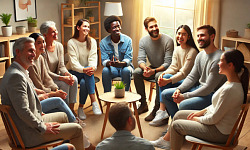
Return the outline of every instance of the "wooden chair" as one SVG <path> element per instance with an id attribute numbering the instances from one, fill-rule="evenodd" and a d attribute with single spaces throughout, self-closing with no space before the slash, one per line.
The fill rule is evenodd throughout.
<path id="1" fill-rule="evenodd" d="M 150 82 L 150 91 L 149 98 L 149 102 L 151 102 L 153 91 L 154 88 L 155 90 L 156 83 L 155 79 L 150 79 L 152 80 L 145 80 L 149 82 Z M 157 94 L 158 94 L 158 93 L 157 92 Z"/>
<path id="2" fill-rule="evenodd" d="M 185 136 L 185 139 L 189 142 L 193 144 L 192 149 L 193 150 L 195 150 L 198 145 L 198 150 L 201 150 L 203 146 L 211 147 L 221 149 L 227 150 L 228 149 L 232 150 L 232 149 L 238 145 L 238 139 L 242 129 L 249 107 L 249 104 L 243 104 L 242 107 L 240 114 L 232 130 L 230 135 L 229 136 L 227 141 L 226 144 L 221 144 L 209 142 L 205 141 L 189 135 Z"/>
<path id="3" fill-rule="evenodd" d="M 11 108 L 10 106 L 6 105 L 4 105 L 0 104 L 0 110 L 2 119 L 7 133 L 9 138 L 9 146 L 14 150 L 19 150 L 23 149 L 28 150 L 32 150 L 45 149 L 47 150 L 48 147 L 54 147 L 62 144 L 64 140 L 58 140 L 50 142 L 33 147 L 28 148 L 26 147 L 25 146 L 19 132 L 10 115 L 9 112 Z M 19 142 L 20 146 L 16 144 L 18 144 Z M 16 139 L 15 137 L 16 135 Z"/>

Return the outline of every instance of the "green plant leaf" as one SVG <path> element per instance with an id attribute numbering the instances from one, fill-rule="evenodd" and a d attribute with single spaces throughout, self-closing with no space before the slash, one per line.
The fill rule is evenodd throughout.
<path id="1" fill-rule="evenodd" d="M 125 85 L 123 81 L 118 81 L 120 82 L 116 82 L 114 85 L 116 89 L 124 89 L 126 85 L 126 83 Z"/>
<path id="2" fill-rule="evenodd" d="M 8 26 L 11 18 L 12 14 L 2 13 L 0 16 L 3 23 L 7 26 Z"/>
<path id="3" fill-rule="evenodd" d="M 248 23 L 247 26 L 248 29 L 250 29 L 250 23 Z"/>

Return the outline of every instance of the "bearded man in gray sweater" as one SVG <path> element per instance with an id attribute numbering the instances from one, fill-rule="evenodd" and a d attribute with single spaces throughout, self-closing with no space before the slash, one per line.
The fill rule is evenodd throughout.
<path id="1" fill-rule="evenodd" d="M 160 74 L 170 66 L 172 59 L 173 52 L 174 48 L 174 43 L 172 38 L 165 34 L 161 33 L 159 33 L 159 28 L 156 19 L 152 17 L 147 17 L 144 21 L 144 25 L 146 30 L 149 34 L 141 39 L 139 43 L 138 64 L 139 67 L 135 69 L 133 74 L 134 76 L 134 81 L 137 93 L 141 95 L 141 99 L 140 100 L 141 104 L 139 108 L 138 109 L 138 113 L 141 114 L 148 111 L 148 108 L 146 100 L 144 79 L 149 80 L 153 79 L 157 81 Z M 145 118 L 146 121 L 151 121 L 154 117 L 156 112 L 159 108 L 160 104 L 159 101 L 159 87 L 156 81 L 156 93 L 155 106 L 153 110 L 148 117 Z M 146 66 L 147 57 L 150 64 L 150 66 Z"/>

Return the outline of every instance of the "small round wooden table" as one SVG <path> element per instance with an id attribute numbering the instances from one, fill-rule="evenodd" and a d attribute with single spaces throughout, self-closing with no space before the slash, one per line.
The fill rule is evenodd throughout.
<path id="1" fill-rule="evenodd" d="M 136 101 L 140 100 L 141 96 L 139 94 L 130 92 L 125 92 L 125 97 L 123 98 L 115 98 L 115 93 L 113 92 L 107 92 L 103 94 L 98 97 L 103 101 L 106 102 L 107 106 L 104 120 L 103 125 L 101 136 L 101 139 L 103 139 L 104 133 L 106 126 L 107 121 L 110 107 L 111 103 L 115 103 L 122 102 L 132 103 L 133 105 L 134 110 L 137 123 L 140 135 L 143 138 L 142 130 L 141 127 L 138 113 L 136 105 Z"/>

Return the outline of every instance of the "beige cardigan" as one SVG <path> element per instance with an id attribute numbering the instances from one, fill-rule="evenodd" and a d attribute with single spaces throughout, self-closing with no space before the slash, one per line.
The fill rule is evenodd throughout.
<path id="1" fill-rule="evenodd" d="M 192 47 L 187 49 L 183 49 L 179 46 L 174 50 L 172 58 L 172 62 L 171 64 L 166 71 L 163 72 L 166 74 L 171 74 L 173 75 L 171 78 L 173 84 L 185 78 L 190 72 L 194 64 L 195 59 L 197 54 L 198 54 L 197 50 Z"/>
<path id="2" fill-rule="evenodd" d="M 54 83 L 53 79 L 49 76 L 48 71 L 49 70 L 47 65 L 45 61 L 44 60 L 43 56 L 40 55 L 37 60 L 34 60 L 34 65 L 28 68 L 29 74 L 29 76 L 31 79 L 36 88 L 41 89 L 48 93 L 57 89 L 58 89 L 58 86 Z"/>

